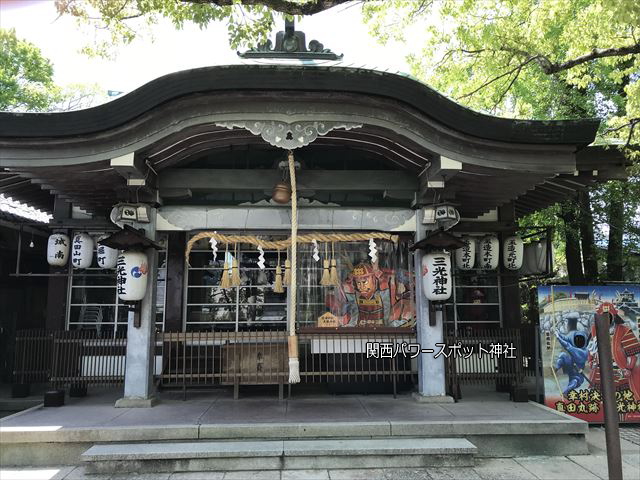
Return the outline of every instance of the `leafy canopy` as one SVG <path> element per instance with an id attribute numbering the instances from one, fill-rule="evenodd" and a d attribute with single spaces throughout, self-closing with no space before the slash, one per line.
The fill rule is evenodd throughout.
<path id="1" fill-rule="evenodd" d="M 377 38 L 384 42 L 390 38 L 403 39 L 406 31 L 416 23 L 425 25 L 424 43 L 414 47 L 409 57 L 413 74 L 459 102 L 474 109 L 517 118 L 553 119 L 599 117 L 605 120 L 601 133 L 607 141 L 618 140 L 636 144 L 640 138 L 634 128 L 632 139 L 627 136 L 640 114 L 640 3 L 615 0 L 493 0 L 476 1 L 468 0 L 414 1 L 390 0 L 383 2 L 369 2 L 364 5 L 365 16 Z"/>
<path id="2" fill-rule="evenodd" d="M 43 57 L 39 49 L 31 43 L 18 39 L 15 30 L 0 29 L 0 110 L 25 111 L 41 111 L 46 109 L 55 98 L 57 91 L 53 82 L 53 67 L 50 61 Z"/>
<path id="3" fill-rule="evenodd" d="M 53 78 L 54 69 L 52 63 L 43 56 L 39 48 L 28 42 L 17 38 L 15 30 L 0 29 L 0 111 L 29 112 L 60 112 L 88 108 L 98 103 L 104 103 L 107 99 L 104 90 L 96 84 L 72 84 L 61 87 L 55 84 Z"/>
<path id="4" fill-rule="evenodd" d="M 253 2 L 245 7 L 238 2 L 218 2 L 229 4 L 220 6 L 210 2 L 190 2 L 174 0 L 56 0 L 55 5 L 60 15 L 70 15 L 77 18 L 79 24 L 92 26 L 99 35 L 93 44 L 85 46 L 82 51 L 91 56 L 114 57 L 118 46 L 129 44 L 142 32 L 151 32 L 153 26 L 162 18 L 168 18 L 177 29 L 182 29 L 186 23 L 190 22 L 203 29 L 212 22 L 226 22 L 230 45 L 234 48 L 251 45 L 265 41 L 275 21 L 274 11 L 262 2 Z"/>

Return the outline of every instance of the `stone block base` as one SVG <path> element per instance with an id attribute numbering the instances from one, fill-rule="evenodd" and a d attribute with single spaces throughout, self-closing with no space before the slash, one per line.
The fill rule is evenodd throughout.
<path id="1" fill-rule="evenodd" d="M 154 395 L 147 398 L 139 397 L 124 397 L 117 400 L 115 404 L 115 408 L 148 408 L 152 407 L 158 403 L 159 399 Z"/>
<path id="2" fill-rule="evenodd" d="M 455 399 L 451 396 L 445 395 L 432 396 L 424 395 L 415 392 L 412 393 L 412 397 L 416 402 L 421 403 L 429 403 L 433 404 L 444 403 L 455 403 Z"/>

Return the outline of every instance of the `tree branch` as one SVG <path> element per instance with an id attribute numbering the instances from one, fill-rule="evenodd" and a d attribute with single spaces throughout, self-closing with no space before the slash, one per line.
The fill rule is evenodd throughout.
<path id="1" fill-rule="evenodd" d="M 242 0 L 238 1 L 230 0 L 180 0 L 186 3 L 207 4 L 215 5 L 220 7 L 227 6 L 231 6 L 239 4 L 247 6 L 252 6 L 263 5 L 277 12 L 293 15 L 312 15 L 332 8 L 348 2 L 352 0 L 312 0 L 302 3 L 286 0 Z"/>
<path id="2" fill-rule="evenodd" d="M 458 100 L 471 96 L 487 86 L 496 81 L 517 71 L 520 71 L 525 66 L 538 58 L 534 56 L 521 63 L 512 69 L 484 83 L 474 90 L 459 97 L 455 99 Z"/>

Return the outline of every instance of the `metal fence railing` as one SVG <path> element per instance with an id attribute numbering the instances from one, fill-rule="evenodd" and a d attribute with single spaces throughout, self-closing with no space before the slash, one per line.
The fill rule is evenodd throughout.
<path id="1" fill-rule="evenodd" d="M 95 330 L 78 330 L 74 331 L 54 331 L 52 338 L 52 358 L 50 382 L 55 388 L 63 388 L 67 386 L 85 387 L 89 385 L 118 385 L 124 382 L 126 354 L 126 332 L 117 332 L 115 338 L 112 333 L 106 338 L 101 338 Z"/>
<path id="2" fill-rule="evenodd" d="M 417 347 L 415 333 L 411 331 L 404 332 L 397 329 L 366 331 L 339 331 L 331 332 L 309 330 L 299 335 L 300 373 L 302 383 L 350 383 L 371 384 L 388 382 L 392 385 L 395 396 L 397 383 L 415 383 L 417 374 Z M 415 346 L 416 351 L 412 352 L 411 345 Z"/>
<path id="3" fill-rule="evenodd" d="M 521 384 L 524 379 L 523 356 L 520 329 L 484 329 L 469 332 L 447 333 L 444 338 L 445 352 L 445 370 L 447 388 L 450 394 L 457 398 L 461 397 L 461 384 L 477 384 L 496 383 L 508 386 Z"/>
<path id="4" fill-rule="evenodd" d="M 124 382 L 126 350 L 126 332 L 119 333 L 114 337 L 111 333 L 107 339 L 99 336 L 95 330 L 57 331 L 33 330 L 16 331 L 15 360 L 14 365 L 14 382 L 19 383 L 50 383 L 54 388 L 75 387 L 85 387 L 89 385 L 116 385 Z"/>
<path id="5" fill-rule="evenodd" d="M 280 385 L 280 396 L 288 379 L 287 331 L 259 331 L 233 332 L 219 331 L 215 332 L 166 332 L 156 334 L 155 375 L 160 386 L 170 388 L 186 388 L 225 385 L 233 385 L 237 396 L 238 385 Z M 414 385 L 417 379 L 417 347 L 415 332 L 395 329 L 360 330 L 307 328 L 298 333 L 301 384 L 359 384 L 363 385 L 384 384 L 392 386 L 394 395 L 399 384 Z M 49 383 L 55 387 L 85 387 L 89 385 L 118 385 L 124 382 L 127 338 L 125 332 L 104 339 L 93 330 L 61 331 L 23 330 L 16 333 L 14 377 L 16 383 Z M 525 327 L 521 329 L 493 329 L 445 335 L 443 342 L 449 350 L 444 352 L 448 393 L 460 398 L 460 385 L 495 382 L 505 385 L 518 385 L 528 376 L 540 376 L 535 327 Z"/>
<path id="6" fill-rule="evenodd" d="M 195 386 L 232 385 L 236 387 L 240 385 L 283 385 L 288 383 L 288 364 L 287 333 L 283 331 L 253 331 L 249 332 L 170 332 L 162 334 L 162 370 L 159 383 L 164 387 L 179 387 L 184 389 Z M 298 334 L 301 383 L 362 383 L 388 382 L 394 386 L 394 394 L 397 382 L 410 382 L 416 373 L 415 364 L 408 355 L 402 355 L 400 345 L 415 342 L 415 335 L 411 332 L 406 333 L 390 332 L 308 332 Z M 367 356 L 367 345 L 382 345 L 383 355 Z"/>
<path id="7" fill-rule="evenodd" d="M 267 331 L 233 332 L 218 331 L 216 332 L 169 332 L 158 334 L 161 343 L 162 365 L 160 376 L 160 385 L 164 387 L 179 387 L 184 388 L 200 386 L 254 384 L 252 385 L 277 384 L 282 385 L 288 381 L 287 337 L 285 331 Z"/>
<path id="8" fill-rule="evenodd" d="M 20 330 L 16 331 L 16 338 L 14 352 L 14 369 L 13 374 L 15 383 L 22 384 L 44 383 L 48 382 L 50 373 L 52 345 L 52 332 L 40 330 Z"/>

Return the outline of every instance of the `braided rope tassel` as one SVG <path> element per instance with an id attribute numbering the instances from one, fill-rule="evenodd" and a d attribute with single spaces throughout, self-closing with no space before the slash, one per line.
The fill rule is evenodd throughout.
<path id="1" fill-rule="evenodd" d="M 337 261 L 335 257 L 335 246 L 332 241 L 332 257 L 330 263 L 331 266 L 330 271 L 330 283 L 328 284 L 335 286 L 339 286 L 340 280 L 337 271 Z"/>
<path id="2" fill-rule="evenodd" d="M 277 252 L 277 264 L 275 274 L 275 281 L 273 291 L 276 293 L 284 293 L 283 281 L 282 276 L 282 272 L 280 264 L 280 249 Z"/>
<path id="3" fill-rule="evenodd" d="M 328 251 L 327 244 L 325 244 L 325 253 L 323 261 L 323 273 L 320 281 L 320 285 L 327 286 L 331 285 L 330 270 L 330 262 L 328 258 Z"/>
<path id="4" fill-rule="evenodd" d="M 229 261 L 228 263 L 228 244 L 225 248 L 225 252 L 223 268 L 221 280 L 220 287 L 224 289 L 227 289 L 231 287 L 230 280 L 231 269 L 230 265 L 228 270 Z"/>

